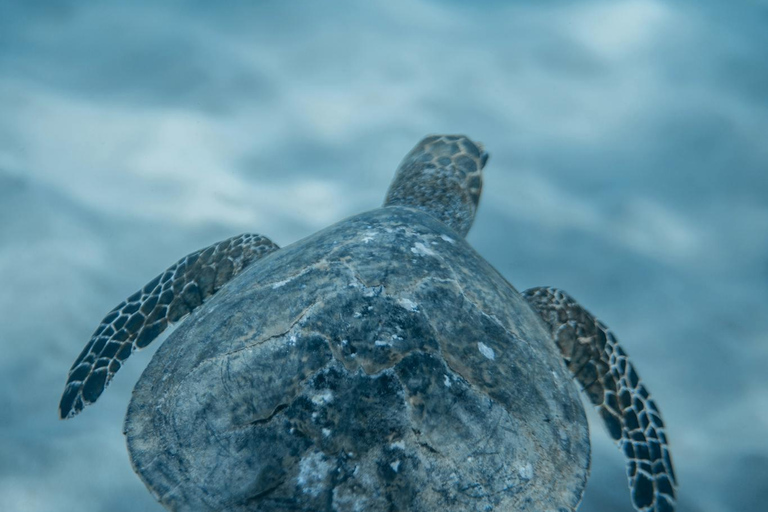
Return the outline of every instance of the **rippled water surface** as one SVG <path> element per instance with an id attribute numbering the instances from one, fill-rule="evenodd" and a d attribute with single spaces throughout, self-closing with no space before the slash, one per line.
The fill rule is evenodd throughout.
<path id="1" fill-rule="evenodd" d="M 481 207 L 469 241 L 518 288 L 552 284 L 567 290 L 616 330 L 667 419 L 681 488 L 680 511 L 758 512 L 768 503 L 768 313 L 768 4 L 761 0 L 731 2 L 651 0 L 478 2 L 406 0 L 326 2 L 80 2 L 1 2 L 0 7 L 0 493 L 0 511 L 160 511 L 131 469 L 120 429 L 130 392 L 152 353 L 135 354 L 97 405 L 67 423 L 57 420 L 57 404 L 69 367 L 106 311 L 178 258 L 209 243 L 246 231 L 263 233 L 283 246 L 349 215 L 378 206 L 399 160 L 426 133 L 459 132 L 484 142 L 491 155 Z M 582 511 L 630 512 L 622 459 L 602 428 L 593 422 L 593 469 Z"/>

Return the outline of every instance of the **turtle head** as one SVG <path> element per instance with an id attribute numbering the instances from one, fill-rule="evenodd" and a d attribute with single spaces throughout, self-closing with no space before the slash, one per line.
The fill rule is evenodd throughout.
<path id="1" fill-rule="evenodd" d="M 463 236 L 467 234 L 473 222 L 482 189 L 482 170 L 489 157 L 481 145 L 462 135 L 438 135 L 426 137 L 415 146 L 406 156 L 399 167 L 385 199 L 384 206 L 405 206 L 423 210 L 452 228 Z"/>

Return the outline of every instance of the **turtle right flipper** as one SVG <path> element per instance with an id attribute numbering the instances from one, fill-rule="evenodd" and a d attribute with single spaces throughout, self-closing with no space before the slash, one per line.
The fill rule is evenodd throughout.
<path id="1" fill-rule="evenodd" d="M 548 327 L 554 340 L 560 349 L 568 368 L 599 412 L 610 434 L 627 457 L 627 471 L 633 504 L 639 512 L 673 512 L 675 505 L 676 481 L 663 421 L 656 405 L 626 354 L 610 330 L 563 291 L 555 288 L 542 287 L 527 290 L 522 294 Z"/>
<path id="2" fill-rule="evenodd" d="M 59 414 L 62 419 L 74 417 L 86 406 L 95 402 L 107 386 L 114 375 L 134 350 L 146 347 L 170 325 L 180 320 L 199 306 L 251 263 L 278 249 L 277 245 L 265 237 L 253 234 L 242 234 L 217 243 L 188 255 L 177 262 L 108 313 L 70 369 L 65 389 L 59 405 Z"/>

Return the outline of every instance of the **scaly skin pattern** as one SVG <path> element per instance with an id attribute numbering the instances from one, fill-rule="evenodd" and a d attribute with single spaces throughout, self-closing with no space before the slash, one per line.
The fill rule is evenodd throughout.
<path id="1" fill-rule="evenodd" d="M 86 406 L 95 402 L 133 351 L 147 346 L 171 324 L 179 321 L 199 306 L 251 263 L 278 249 L 277 245 L 265 237 L 253 234 L 241 234 L 187 255 L 155 278 L 108 313 L 70 369 L 64 393 L 60 401 L 59 412 L 61 419 L 73 418 Z"/>
<path id="2" fill-rule="evenodd" d="M 627 471 L 633 504 L 639 512 L 673 512 L 675 506 L 676 480 L 663 423 L 659 410 L 617 340 L 608 328 L 561 290 L 543 287 L 526 290 L 523 295 L 549 328 L 570 370 L 600 414 L 611 436 L 617 443 L 628 459 Z"/>
<path id="3" fill-rule="evenodd" d="M 416 208 L 426 212 L 452 228 L 462 236 L 466 236 L 472 225 L 482 189 L 482 170 L 489 157 L 481 145 L 462 135 L 427 136 L 411 150 L 401 163 L 385 199 L 384 206 L 406 206 Z"/>

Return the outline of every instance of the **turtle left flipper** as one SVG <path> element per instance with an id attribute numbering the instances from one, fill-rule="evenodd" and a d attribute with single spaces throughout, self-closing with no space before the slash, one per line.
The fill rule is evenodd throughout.
<path id="1" fill-rule="evenodd" d="M 526 290 L 523 295 L 549 328 L 552 336 L 561 351 L 567 366 L 598 410 L 610 434 L 628 458 L 627 471 L 633 504 L 639 512 L 673 512 L 675 505 L 676 481 L 663 421 L 656 405 L 638 376 L 627 355 L 609 329 L 564 292 L 554 288 L 543 287 Z"/>
<path id="2" fill-rule="evenodd" d="M 134 350 L 144 348 L 165 330 L 171 324 L 178 322 L 218 291 L 221 287 L 253 262 L 278 249 L 277 245 L 264 236 L 253 234 L 242 234 L 222 241 L 187 255 L 152 280 L 106 315 L 69 371 L 66 385 L 59 407 L 59 414 L 62 419 L 74 417 L 87 405 L 94 403 L 107 386 L 114 375 Z"/>

